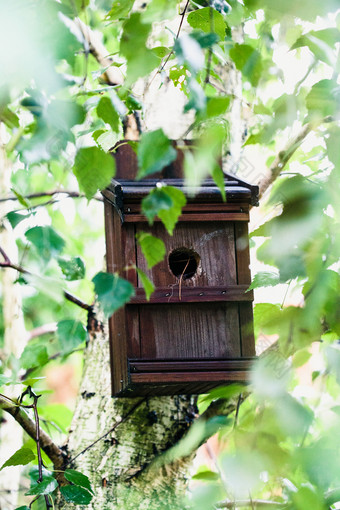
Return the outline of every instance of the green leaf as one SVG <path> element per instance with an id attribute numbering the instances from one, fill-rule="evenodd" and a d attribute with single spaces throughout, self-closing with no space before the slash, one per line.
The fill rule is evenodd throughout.
<path id="1" fill-rule="evenodd" d="M 160 239 L 155 237 L 148 233 L 144 232 L 139 232 L 136 236 L 138 243 L 147 262 L 148 268 L 150 269 L 161 261 L 164 257 L 166 253 L 166 248 L 164 242 Z"/>
<path id="2" fill-rule="evenodd" d="M 215 33 L 204 33 L 203 31 L 199 30 L 200 31 L 195 31 L 190 33 L 190 37 L 196 40 L 202 49 L 209 48 L 219 41 L 219 36 Z"/>
<path id="3" fill-rule="evenodd" d="M 80 486 L 74 485 L 68 485 L 60 487 L 60 491 L 65 500 L 72 503 L 82 505 L 88 505 L 91 501 L 93 497 L 91 493 L 87 490 Z"/>
<path id="4" fill-rule="evenodd" d="M 115 162 L 112 156 L 108 154 L 96 147 L 89 147 L 79 149 L 76 156 L 73 171 L 78 181 L 80 189 L 84 192 L 86 197 L 90 199 L 94 196 L 98 189 L 103 189 L 110 184 L 111 180 L 115 174 Z"/>
<path id="5" fill-rule="evenodd" d="M 100 272 L 92 279 L 94 284 L 99 303 L 106 317 L 109 317 L 116 311 L 127 303 L 134 294 L 134 288 L 130 282 L 121 278 L 116 274 Z"/>
<path id="6" fill-rule="evenodd" d="M 251 46 L 246 44 L 240 44 L 236 43 L 233 48 L 230 49 L 229 54 L 234 62 L 237 69 L 242 72 L 242 75 L 255 87 L 257 86 L 261 76 L 263 67 L 261 56 L 259 52 Z"/>
<path id="7" fill-rule="evenodd" d="M 30 229 L 26 231 L 25 236 L 35 247 L 39 256 L 47 261 L 56 256 L 62 251 L 65 245 L 65 241 L 52 227 L 48 226 L 40 227 L 42 226 L 38 226 Z"/>
<path id="8" fill-rule="evenodd" d="M 248 290 L 250 290 L 262 287 L 274 286 L 281 282 L 280 281 L 279 274 L 271 272 L 267 272 L 263 271 L 265 272 L 260 272 L 255 275 L 251 284 Z"/>
<path id="9" fill-rule="evenodd" d="M 148 219 L 150 224 L 152 224 L 155 217 L 157 214 L 167 229 L 170 235 L 172 235 L 175 225 L 182 212 L 182 208 L 186 205 L 186 197 L 182 191 L 172 186 L 155 187 L 149 194 L 149 195 L 142 200 L 142 211 Z"/>
<path id="10" fill-rule="evenodd" d="M 151 24 L 143 23 L 141 19 L 141 13 L 133 12 L 123 26 L 123 33 L 121 38 L 120 49 L 121 54 L 127 59 L 127 83 L 131 84 L 136 81 L 137 78 L 142 77 L 149 73 L 159 65 L 159 59 L 151 50 L 147 48 L 146 44 L 151 28 Z"/>
<path id="11" fill-rule="evenodd" d="M 335 116 L 339 110 L 340 104 L 340 88 L 335 80 L 329 80 L 325 79 L 314 84 L 306 98 L 306 104 L 309 114 L 313 118 L 317 118 L 319 119 L 326 116 L 331 115 Z"/>
<path id="12" fill-rule="evenodd" d="M 176 159 L 177 155 L 176 150 L 172 146 L 168 138 L 164 133 L 162 129 L 159 129 L 154 131 L 149 132 L 142 135 L 141 140 L 138 146 L 137 154 L 139 170 L 138 169 L 137 179 L 141 179 L 149 175 L 162 170 Z"/>
<path id="13" fill-rule="evenodd" d="M 102 97 L 99 102 L 97 106 L 96 110 L 98 117 L 102 118 L 104 122 L 108 123 L 111 127 L 114 132 L 119 132 L 120 121 L 119 116 L 112 103 L 111 99 L 108 97 Z"/>
<path id="14" fill-rule="evenodd" d="M 86 329 L 80 321 L 72 320 L 63 320 L 58 322 L 57 329 L 57 334 L 58 338 L 61 348 L 63 354 L 72 351 L 76 348 L 86 340 Z"/>
<path id="15" fill-rule="evenodd" d="M 214 97 L 208 98 L 207 104 L 206 117 L 209 118 L 215 117 L 224 114 L 228 108 L 230 104 L 230 97 L 228 96 L 222 96 L 218 97 Z"/>
<path id="16" fill-rule="evenodd" d="M 41 483 L 37 483 L 33 485 L 32 486 L 29 491 L 28 490 L 25 494 L 26 496 L 31 495 L 47 495 L 52 493 L 58 486 L 58 484 L 55 478 L 51 476 L 45 476 L 47 477 L 43 477 L 43 479 Z"/>
<path id="17" fill-rule="evenodd" d="M 139 277 L 144 288 L 147 300 L 149 301 L 150 297 L 154 291 L 155 287 L 153 283 L 141 269 L 137 268 L 136 269 L 137 273 Z"/>
<path id="18" fill-rule="evenodd" d="M 31 216 L 31 213 L 24 213 L 12 211 L 8 213 L 7 213 L 6 217 L 10 223 L 13 229 L 22 221 L 26 219 Z"/>
<path id="19" fill-rule="evenodd" d="M 188 14 L 187 20 L 191 27 L 195 29 L 199 29 L 205 32 L 213 32 L 217 34 L 222 41 L 225 37 L 226 26 L 223 15 L 216 10 L 212 8 L 208 7 L 204 7 L 204 8 L 196 10 Z"/>
<path id="20" fill-rule="evenodd" d="M 30 510 L 29 507 L 25 506 L 21 506 L 15 509 L 16 510 Z"/>
<path id="21" fill-rule="evenodd" d="M 302 349 L 304 350 L 299 350 L 294 356 L 292 362 L 292 366 L 295 368 L 301 367 L 302 366 L 310 359 L 312 355 L 307 349 Z"/>
<path id="22" fill-rule="evenodd" d="M 85 276 L 85 265 L 83 259 L 78 256 L 71 258 L 59 258 L 58 263 L 67 281 L 73 281 L 83 279 Z"/>
<path id="23" fill-rule="evenodd" d="M 1 466 L 0 471 L 4 468 L 9 466 L 26 465 L 32 461 L 35 460 L 36 456 L 31 449 L 24 447 L 23 447 L 18 450 Z"/>
<path id="24" fill-rule="evenodd" d="M 192 475 L 192 480 L 215 481 L 220 479 L 220 475 L 218 473 L 208 470 L 203 470 L 205 471 L 200 471 L 193 476 Z"/>
<path id="25" fill-rule="evenodd" d="M 72 469 L 69 469 L 65 470 L 64 475 L 67 480 L 71 482 L 75 485 L 82 487 L 93 493 L 93 488 L 92 490 L 91 484 L 88 477 L 82 473 L 78 471 Z"/>
<path id="26" fill-rule="evenodd" d="M 107 18 L 112 20 L 116 20 L 124 18 L 128 16 L 133 6 L 134 2 L 134 0 L 113 0 L 111 9 L 107 16 Z"/>
<path id="27" fill-rule="evenodd" d="M 11 379 L 9 377 L 5 376 L 2 374 L 0 374 L 0 387 L 7 384 L 11 382 Z"/>
<path id="28" fill-rule="evenodd" d="M 215 183 L 218 187 L 221 193 L 222 198 L 223 202 L 226 202 L 225 180 L 225 176 L 222 170 L 219 165 L 215 165 L 215 166 L 212 172 L 212 177 Z"/>
<path id="29" fill-rule="evenodd" d="M 0 120 L 6 124 L 10 129 L 17 128 L 19 127 L 19 118 L 10 108 L 6 107 L 4 108 L 0 108 Z"/>
<path id="30" fill-rule="evenodd" d="M 28 369 L 45 365 L 48 361 L 48 355 L 46 347 L 44 345 L 35 343 L 28 343 L 25 348 L 20 358 L 21 367 L 27 370 Z"/>
<path id="31" fill-rule="evenodd" d="M 334 52 L 334 47 L 340 40 L 340 31 L 336 28 L 328 28 L 323 30 L 315 31 L 311 31 L 301 36 L 297 40 L 291 48 L 291 50 L 295 49 L 300 47 L 307 46 L 314 55 L 320 60 L 325 62 L 330 65 L 335 65 L 336 58 Z"/>

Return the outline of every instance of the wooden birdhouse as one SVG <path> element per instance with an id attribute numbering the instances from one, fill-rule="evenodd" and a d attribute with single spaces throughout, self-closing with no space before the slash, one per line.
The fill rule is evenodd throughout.
<path id="1" fill-rule="evenodd" d="M 171 237 L 157 219 L 151 227 L 141 212 L 141 201 L 160 180 L 186 191 L 182 177 L 183 153 L 178 149 L 176 161 L 151 178 L 136 182 L 137 166 L 136 154 L 129 144 L 119 146 L 115 153 L 116 165 L 116 179 L 104 192 L 108 272 L 117 272 L 135 286 L 135 295 L 128 304 L 113 315 L 109 321 L 111 349 L 112 393 L 117 396 L 190 394 L 203 393 L 216 386 L 246 380 L 252 358 L 255 354 L 252 310 L 253 292 L 247 292 L 250 282 L 248 231 L 249 206 L 258 202 L 258 187 L 250 185 L 231 175 L 225 177 L 226 202 L 222 202 L 221 193 L 212 180 L 206 180 L 197 195 L 189 199 Z M 146 232 L 162 239 L 166 247 L 165 259 L 149 270 L 135 236 L 140 232 Z M 155 291 L 148 302 L 134 265 L 146 273 L 155 286 Z"/>

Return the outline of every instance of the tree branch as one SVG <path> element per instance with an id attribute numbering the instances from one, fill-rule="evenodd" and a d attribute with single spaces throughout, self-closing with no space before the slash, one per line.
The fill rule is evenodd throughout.
<path id="1" fill-rule="evenodd" d="M 112 86 L 122 85 L 124 81 L 124 77 L 119 68 L 113 65 L 113 61 L 109 55 L 105 47 L 101 41 L 101 36 L 96 34 L 92 29 L 78 18 L 76 18 L 75 23 L 80 30 L 85 41 L 88 46 L 89 52 L 97 61 L 103 69 L 103 74 L 102 76 L 106 83 Z"/>
<path id="2" fill-rule="evenodd" d="M 52 197 L 56 195 L 61 194 L 67 195 L 68 198 L 83 198 L 86 196 L 83 194 L 75 191 L 61 190 L 52 190 L 54 191 L 46 192 L 41 192 L 29 194 L 22 197 L 22 198 L 27 199 L 33 199 L 47 197 Z M 20 199 L 16 196 L 14 195 L 4 198 L 0 198 L 0 203 L 8 201 L 16 201 Z M 98 195 L 97 198 L 95 195 L 94 199 L 102 202 L 104 200 L 100 197 Z"/>
<path id="3" fill-rule="evenodd" d="M 28 415 L 26 411 L 18 404 L 16 404 L 11 400 L 0 394 L 0 409 L 10 414 L 29 436 L 35 440 L 37 436 L 36 424 Z M 43 430 L 39 429 L 39 435 L 41 448 L 50 459 L 52 461 L 55 470 L 63 470 L 66 458 L 66 454 L 61 450 Z"/>
<path id="4" fill-rule="evenodd" d="M 267 190 L 280 174 L 297 149 L 301 146 L 302 143 L 310 132 L 318 128 L 321 124 L 333 122 L 334 118 L 332 116 L 328 116 L 316 122 L 310 122 L 304 126 L 298 135 L 289 141 L 286 146 L 283 150 L 279 152 L 269 169 L 269 173 L 259 184 L 260 191 L 259 194 L 259 198 L 261 198 Z"/>
<path id="5" fill-rule="evenodd" d="M 0 267 L 7 268 L 11 268 L 23 274 L 27 274 L 28 275 L 32 274 L 24 268 L 11 262 L 4 250 L 0 246 L 0 252 L 5 261 L 0 263 Z M 85 310 L 89 312 L 93 310 L 93 306 L 83 302 L 77 297 L 68 292 L 69 291 L 64 290 L 63 293 L 65 298 L 69 301 L 75 304 Z"/>

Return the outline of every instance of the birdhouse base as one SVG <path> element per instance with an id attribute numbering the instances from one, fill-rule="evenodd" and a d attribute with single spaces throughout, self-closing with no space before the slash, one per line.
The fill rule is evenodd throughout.
<path id="1" fill-rule="evenodd" d="M 247 382 L 249 372 L 253 358 L 234 358 L 236 359 L 190 360 L 151 360 L 129 359 L 129 379 L 128 386 L 115 396 L 120 397 L 150 396 L 157 395 L 161 396 L 183 394 L 200 394 L 205 393 L 218 386 L 231 384 L 237 382 Z"/>

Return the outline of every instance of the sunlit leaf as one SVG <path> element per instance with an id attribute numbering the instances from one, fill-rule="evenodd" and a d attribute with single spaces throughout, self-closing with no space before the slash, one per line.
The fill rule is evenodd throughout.
<path id="1" fill-rule="evenodd" d="M 251 284 L 249 288 L 249 290 L 262 287 L 274 286 L 278 284 L 280 280 L 279 281 L 279 276 L 277 273 L 269 272 L 260 272 L 255 275 Z"/>
<path id="2" fill-rule="evenodd" d="M 215 32 L 219 36 L 221 40 L 224 40 L 226 27 L 223 15 L 215 9 L 208 7 L 203 7 L 205 8 L 195 10 L 189 14 L 187 19 L 189 24 L 195 29 L 199 29 L 205 32 Z"/>
<path id="3" fill-rule="evenodd" d="M 114 132 L 118 132 L 120 124 L 119 116 L 112 103 L 111 99 L 108 97 L 102 97 L 99 102 L 96 109 L 98 117 L 102 118 L 104 122 L 108 123 L 111 127 Z"/>
<path id="4" fill-rule="evenodd" d="M 76 156 L 73 171 L 77 178 L 80 188 L 85 194 L 88 199 L 92 198 L 98 190 L 104 189 L 111 181 L 115 174 L 115 163 L 113 157 L 96 147 L 88 147 L 79 149 Z"/>
<path id="5" fill-rule="evenodd" d="M 0 471 L 4 468 L 9 466 L 26 465 L 32 461 L 35 460 L 36 456 L 31 449 L 24 447 L 23 447 L 18 450 L 1 466 Z"/>
<path id="6" fill-rule="evenodd" d="M 182 208 L 186 205 L 186 199 L 184 193 L 180 190 L 172 186 L 155 187 L 142 201 L 142 211 L 148 219 L 151 225 L 156 215 L 160 218 L 167 229 L 170 235 L 172 235 L 175 225 L 182 212 Z"/>
<path id="7" fill-rule="evenodd" d="M 28 369 L 45 365 L 48 361 L 48 355 L 47 350 L 45 345 L 37 343 L 28 343 L 25 348 L 20 358 L 20 363 L 22 368 Z"/>
<path id="8" fill-rule="evenodd" d="M 164 243 L 161 239 L 155 237 L 148 233 L 144 232 L 141 232 L 136 235 L 138 243 L 147 262 L 148 268 L 150 269 L 161 261 L 165 257 L 166 249 Z"/>
<path id="9" fill-rule="evenodd" d="M 330 115 L 334 115 L 339 111 L 340 105 L 340 87 L 336 81 L 324 79 L 314 84 L 306 98 L 306 103 L 309 113 L 312 118 L 321 118 Z"/>
<path id="10" fill-rule="evenodd" d="M 42 482 L 32 485 L 29 491 L 26 492 L 25 495 L 47 495 L 53 493 L 54 491 L 58 486 L 58 484 L 55 478 L 51 476 L 44 476 Z"/>
<path id="11" fill-rule="evenodd" d="M 136 269 L 138 276 L 138 278 L 140 278 L 142 284 L 145 291 L 146 297 L 149 302 L 150 297 L 154 291 L 155 287 L 153 283 L 141 269 L 137 268 Z"/>
<path id="12" fill-rule="evenodd" d="M 237 69 L 242 72 L 242 75 L 249 80 L 251 84 L 255 87 L 257 86 L 261 76 L 263 66 L 261 56 L 257 50 L 251 46 L 246 44 L 240 44 L 236 43 L 233 48 L 231 48 L 229 53 L 236 66 Z"/>

